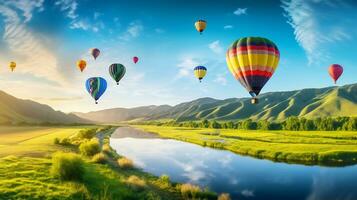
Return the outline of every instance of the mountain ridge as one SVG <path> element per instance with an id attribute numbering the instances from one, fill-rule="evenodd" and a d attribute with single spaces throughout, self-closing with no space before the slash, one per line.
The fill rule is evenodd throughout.
<path id="1" fill-rule="evenodd" d="M 353 116 L 357 116 L 357 84 L 350 84 L 342 86 L 333 86 L 322 88 L 308 88 L 300 90 L 272 92 L 270 92 L 259 95 L 260 102 L 256 105 L 252 105 L 249 98 L 230 98 L 221 100 L 208 97 L 201 98 L 171 106 L 167 105 L 161 105 L 143 106 L 132 108 L 117 108 L 109 109 L 113 113 L 109 113 L 104 110 L 87 113 L 73 113 L 82 118 L 102 122 L 109 122 L 113 123 L 118 122 L 136 120 L 165 120 L 167 119 L 181 121 L 209 119 L 207 120 L 240 120 L 245 119 L 274 121 L 275 120 L 283 120 L 290 116 L 295 116 L 309 118 L 324 117 Z"/>

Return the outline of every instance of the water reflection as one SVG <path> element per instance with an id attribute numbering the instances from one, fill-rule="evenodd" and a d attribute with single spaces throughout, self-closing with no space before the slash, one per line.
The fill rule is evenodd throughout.
<path id="1" fill-rule="evenodd" d="M 207 187 L 219 193 L 224 192 L 229 192 L 234 199 L 302 199 L 315 200 L 319 199 L 323 200 L 336 199 L 357 199 L 356 185 L 357 175 L 357 166 L 353 166 L 337 168 L 331 168 L 316 166 L 310 166 L 275 163 L 270 161 L 241 156 L 230 152 L 207 148 L 188 143 L 172 140 L 153 138 L 112 138 L 110 142 L 112 147 L 120 154 L 133 159 L 135 164 L 146 171 L 159 176 L 163 174 L 168 174 L 173 181 L 194 183 L 203 187 Z"/>

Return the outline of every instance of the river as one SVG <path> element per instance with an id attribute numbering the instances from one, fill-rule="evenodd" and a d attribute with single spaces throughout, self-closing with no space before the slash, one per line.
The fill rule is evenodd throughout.
<path id="1" fill-rule="evenodd" d="M 299 165 L 295 164 L 277 163 L 267 160 L 263 160 L 236 154 L 229 151 L 214 149 L 180 141 L 169 139 L 162 139 L 152 134 L 128 127 L 124 127 L 117 129 L 110 139 L 110 145 L 116 150 L 118 154 L 125 156 L 133 160 L 136 166 L 149 173 L 159 176 L 164 174 L 169 175 L 172 181 L 184 183 L 188 182 L 199 185 L 204 188 L 207 187 L 211 190 L 220 193 L 225 192 L 230 194 L 233 199 L 268 200 L 270 199 L 275 200 L 283 199 L 296 200 L 300 199 L 313 200 L 328 200 L 332 199 L 347 200 L 352 200 L 357 199 L 357 165 L 345 167 L 328 167 Z"/>

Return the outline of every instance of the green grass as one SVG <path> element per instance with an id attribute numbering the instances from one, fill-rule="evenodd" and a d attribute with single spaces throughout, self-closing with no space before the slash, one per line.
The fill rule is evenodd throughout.
<path id="1" fill-rule="evenodd" d="M 134 126 L 140 128 L 148 132 L 154 132 L 165 138 L 170 138 L 180 140 L 211 147 L 225 149 L 244 155 L 248 155 L 260 158 L 269 159 L 275 161 L 308 164 L 333 165 L 345 165 L 357 163 L 357 132 L 337 131 L 273 131 L 258 131 L 236 130 L 223 129 L 219 130 L 209 129 L 198 129 L 175 127 L 153 126 L 141 126 Z"/>
<path id="2" fill-rule="evenodd" d="M 91 162 L 91 158 L 83 156 L 85 172 L 81 180 L 75 181 L 62 181 L 51 173 L 52 161 L 51 157 L 54 152 L 71 152 L 80 156 L 77 146 L 71 145 L 64 145 L 54 144 L 54 139 L 70 138 L 74 136 L 81 130 L 89 127 L 0 127 L 0 199 L 28 199 L 32 200 L 37 199 L 111 199 L 125 200 L 136 199 L 180 199 L 179 191 L 176 189 L 174 184 L 167 188 L 167 184 L 162 184 L 159 178 L 143 172 L 137 169 L 121 169 L 116 163 L 117 155 L 109 149 L 107 149 L 106 155 L 115 157 L 106 164 L 95 163 Z M 139 191 L 132 188 L 127 182 L 130 176 L 135 176 L 146 182 L 146 187 Z M 107 132 L 109 137 L 110 131 Z M 109 140 L 105 139 L 105 143 Z"/>

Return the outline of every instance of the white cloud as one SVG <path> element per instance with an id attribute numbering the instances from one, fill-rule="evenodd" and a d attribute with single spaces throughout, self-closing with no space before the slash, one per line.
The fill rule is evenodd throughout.
<path id="1" fill-rule="evenodd" d="M 236 16 L 237 14 L 238 16 L 247 14 L 247 8 L 238 8 L 233 12 Z"/>
<path id="2" fill-rule="evenodd" d="M 215 80 L 214 78 L 214 82 L 218 83 L 222 85 L 227 85 L 227 82 L 226 73 L 222 73 L 224 74 L 217 74 Z"/>
<path id="3" fill-rule="evenodd" d="M 177 66 L 179 69 L 178 76 L 177 76 L 178 78 L 182 77 L 186 77 L 192 75 L 192 74 L 194 67 L 198 66 L 199 64 L 200 63 L 196 60 L 192 58 L 186 58 L 182 60 Z"/>
<path id="4" fill-rule="evenodd" d="M 209 48 L 215 53 L 219 54 L 223 52 L 223 48 L 221 47 L 220 42 L 221 41 L 217 40 L 209 44 Z"/>
<path id="5" fill-rule="evenodd" d="M 329 58 L 330 49 L 327 45 L 332 45 L 339 41 L 345 41 L 351 39 L 351 34 L 354 32 L 349 28 L 357 26 L 356 22 L 350 23 L 349 19 L 356 18 L 357 16 L 354 12 L 343 11 L 348 9 L 348 5 L 343 3 L 343 1 L 333 2 L 329 1 L 303 0 L 294 0 L 290 1 L 282 0 L 282 6 L 285 12 L 285 15 L 288 19 L 288 23 L 293 27 L 296 40 L 305 51 L 308 59 L 308 63 L 310 64 L 328 60 Z M 326 10 L 334 10 L 338 12 L 326 12 Z M 348 16 L 351 12 L 354 16 Z"/>
<path id="6" fill-rule="evenodd" d="M 104 28 L 104 23 L 101 22 L 101 21 L 94 23 L 90 23 L 89 21 L 85 20 L 73 20 L 70 26 L 71 29 L 81 29 L 86 31 L 89 30 L 94 32 L 98 32 L 99 30 Z"/>
<path id="7" fill-rule="evenodd" d="M 61 11 L 65 11 L 67 12 L 66 16 L 71 19 L 75 19 L 79 16 L 76 13 L 77 8 L 78 6 L 78 2 L 77 4 L 76 0 L 59 0 L 55 2 L 55 5 L 60 6 Z"/>
<path id="8" fill-rule="evenodd" d="M 127 41 L 133 38 L 135 38 L 139 37 L 144 28 L 140 21 L 133 21 L 135 22 L 131 22 L 127 28 L 127 30 L 125 32 L 121 37 L 120 35 L 120 39 L 126 40 Z"/>
<path id="9" fill-rule="evenodd" d="M 252 190 L 244 189 L 246 190 L 242 190 L 241 193 L 244 197 L 254 197 L 255 195 L 254 196 L 254 191 Z"/>
<path id="10" fill-rule="evenodd" d="M 224 29 L 233 29 L 233 25 L 226 25 L 225 24 Z"/>
<path id="11" fill-rule="evenodd" d="M 3 3 L 4 6 L 11 7 L 21 10 L 23 12 L 22 14 L 25 18 L 24 22 L 27 22 L 31 20 L 32 18 L 33 11 L 37 10 L 38 11 L 43 11 L 44 9 L 43 4 L 44 0 L 5 0 Z"/>

